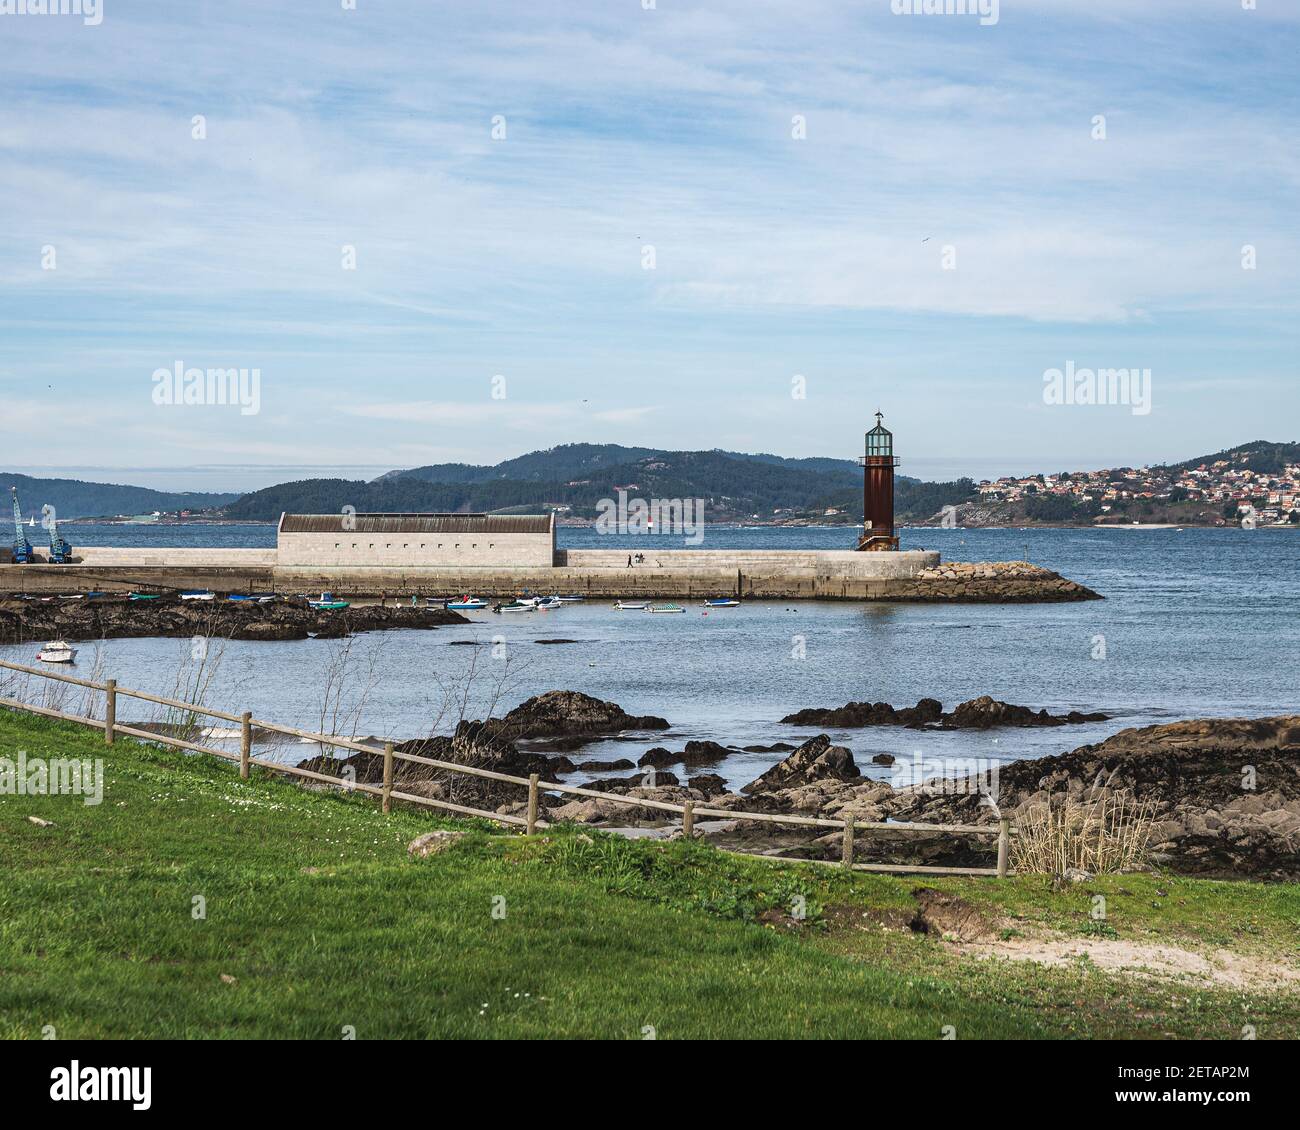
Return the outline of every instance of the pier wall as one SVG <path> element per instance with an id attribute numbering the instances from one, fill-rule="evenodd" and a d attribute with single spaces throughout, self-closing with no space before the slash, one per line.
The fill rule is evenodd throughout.
<path id="1" fill-rule="evenodd" d="M 79 551 L 77 565 L 0 566 L 0 592 L 42 593 L 145 590 L 210 589 L 220 592 L 274 591 L 284 593 L 331 591 L 346 596 L 440 595 L 463 592 L 489 597 L 508 597 L 526 590 L 536 593 L 577 593 L 594 597 L 652 597 L 668 599 L 726 595 L 752 598 L 871 600 L 905 594 L 919 572 L 939 565 L 937 552 L 886 553 L 759 551 L 744 552 L 679 550 L 645 554 L 645 563 L 627 567 L 628 550 L 556 551 L 556 566 L 499 568 L 466 567 L 318 566 L 277 566 L 275 550 L 231 549 L 87 549 Z"/>

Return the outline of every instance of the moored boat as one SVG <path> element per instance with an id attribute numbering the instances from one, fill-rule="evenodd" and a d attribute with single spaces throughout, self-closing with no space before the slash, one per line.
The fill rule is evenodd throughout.
<path id="1" fill-rule="evenodd" d="M 649 607 L 649 603 L 644 601 L 628 601 L 616 600 L 614 607 L 617 610 L 633 610 L 644 611 Z"/>
<path id="2" fill-rule="evenodd" d="M 662 614 L 669 613 L 684 613 L 685 609 L 679 605 L 671 603 L 663 604 L 651 604 L 644 610 L 650 613 L 658 613 Z"/>
<path id="3" fill-rule="evenodd" d="M 549 596 L 539 600 L 536 604 L 537 609 L 553 609 L 561 607 L 565 603 L 555 596 Z"/>
<path id="4" fill-rule="evenodd" d="M 128 593 L 128 599 L 132 601 L 155 601 L 162 599 L 162 594 L 154 593 L 145 593 L 132 591 Z"/>
<path id="5" fill-rule="evenodd" d="M 77 650 L 63 640 L 49 642 L 38 652 L 37 657 L 38 661 L 53 663 L 70 663 L 75 661 Z"/>
<path id="6" fill-rule="evenodd" d="M 715 608 L 739 606 L 741 602 L 738 600 L 730 598 L 720 598 L 718 599 L 707 599 L 704 603 L 703 607 Z"/>
<path id="7" fill-rule="evenodd" d="M 318 610 L 336 610 L 345 609 L 351 606 L 349 602 L 334 598 L 330 592 L 322 592 L 319 599 L 308 599 L 309 606 Z"/>
<path id="8" fill-rule="evenodd" d="M 492 611 L 496 613 L 535 612 L 537 607 L 535 603 L 531 601 L 520 601 L 516 600 L 508 603 L 501 603 L 493 606 Z"/>
<path id="9" fill-rule="evenodd" d="M 462 611 L 471 610 L 483 610 L 489 607 L 489 602 L 480 598 L 463 595 L 459 599 L 445 601 L 445 607 L 450 610 Z"/>
<path id="10" fill-rule="evenodd" d="M 215 599 L 215 593 L 211 590 L 184 590 L 179 593 L 180 600 L 207 601 L 211 601 Z"/>

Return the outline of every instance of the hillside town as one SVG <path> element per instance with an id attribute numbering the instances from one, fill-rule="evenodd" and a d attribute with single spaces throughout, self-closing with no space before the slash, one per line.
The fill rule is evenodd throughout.
<path id="1" fill-rule="evenodd" d="M 1213 509 L 1219 524 L 1234 524 L 1249 515 L 1261 525 L 1300 524 L 1300 462 L 1285 462 L 1275 474 L 1253 469 L 1232 458 L 1190 465 L 1108 469 L 983 480 L 976 485 L 981 501 L 991 503 L 1047 503 L 1056 499 L 1064 517 L 1066 507 L 1100 521 L 1132 512 L 1134 504 L 1165 508 L 1185 503 Z"/>

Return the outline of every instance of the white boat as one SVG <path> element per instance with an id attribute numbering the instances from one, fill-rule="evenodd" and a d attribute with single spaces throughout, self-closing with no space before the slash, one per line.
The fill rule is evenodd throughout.
<path id="1" fill-rule="evenodd" d="M 658 605 L 650 605 L 644 610 L 650 613 L 658 613 L 662 614 L 673 613 L 684 613 L 685 609 L 681 606 L 670 603 Z"/>
<path id="2" fill-rule="evenodd" d="M 562 607 L 564 602 L 559 597 L 553 596 L 549 596 L 537 601 L 536 608 L 544 610 Z"/>
<path id="3" fill-rule="evenodd" d="M 181 600 L 213 601 L 215 598 L 215 593 L 210 590 L 188 590 L 178 593 Z"/>
<path id="4" fill-rule="evenodd" d="M 38 652 L 37 659 L 44 662 L 55 663 L 70 663 L 74 661 L 78 650 L 73 648 L 63 640 L 48 643 Z"/>
<path id="5" fill-rule="evenodd" d="M 585 596 L 578 594 L 559 595 L 555 599 L 563 603 L 581 602 L 585 600 Z"/>
<path id="6" fill-rule="evenodd" d="M 638 610 L 642 611 L 646 610 L 649 606 L 648 602 L 643 602 L 627 601 L 617 600 L 614 605 L 615 610 Z"/>
<path id="7" fill-rule="evenodd" d="M 739 606 L 741 601 L 729 598 L 711 599 L 705 601 L 703 606 L 707 608 L 715 608 Z"/>
<path id="8" fill-rule="evenodd" d="M 459 611 L 470 610 L 483 610 L 489 607 L 488 601 L 475 597 L 464 595 L 458 599 L 446 601 L 445 605 L 446 609 Z"/>
<path id="9" fill-rule="evenodd" d="M 537 609 L 535 604 L 531 602 L 514 601 L 508 604 L 500 604 L 492 608 L 494 612 L 502 613 L 525 612 L 535 612 Z"/>

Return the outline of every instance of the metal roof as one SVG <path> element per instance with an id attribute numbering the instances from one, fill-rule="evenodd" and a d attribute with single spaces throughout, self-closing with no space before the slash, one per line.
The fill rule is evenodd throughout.
<path id="1" fill-rule="evenodd" d="M 420 513 L 358 513 L 354 515 L 332 514 L 286 514 L 282 515 L 279 533 L 339 533 L 343 532 L 385 534 L 425 533 L 430 534 L 550 534 L 552 515 L 511 515 Z"/>

